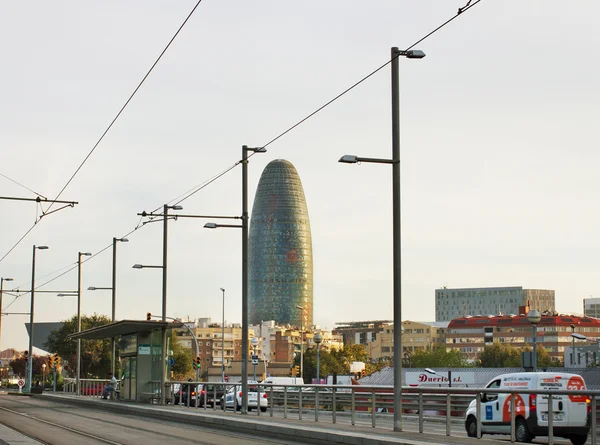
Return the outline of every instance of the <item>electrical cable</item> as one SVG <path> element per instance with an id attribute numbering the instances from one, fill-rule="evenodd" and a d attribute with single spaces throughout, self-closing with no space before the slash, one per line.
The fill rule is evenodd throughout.
<path id="1" fill-rule="evenodd" d="M 392 58 L 356 82 L 333 98 L 281 133 L 260 147 L 265 148 L 284 136 L 321 111 L 355 88 L 390 64 L 395 59 Z M 468 2 L 466 6 L 458 10 L 458 13 L 412 44 L 404 51 L 408 51 L 435 33 L 454 20 L 460 15 L 473 7 L 483 0 L 476 0 L 474 3 Z M 203 185 L 199 185 L 197 190 L 191 193 L 180 201 L 178 201 L 178 204 L 190 197 L 210 184 L 210 183 Z M 228 172 L 241 163 L 239 160 L 234 166 L 227 170 L 217 177 L 217 178 Z M 248 155 L 248 160 L 257 153 L 253 152 Z M 398 54 L 395 58 L 399 57 Z"/>
<path id="2" fill-rule="evenodd" d="M 31 189 L 20 183 L 1 173 L 0 172 L 0 176 L 1 176 L 14 183 L 31 192 L 36 195 L 41 197 L 45 199 L 47 199 L 45 196 Z"/>
<path id="3" fill-rule="evenodd" d="M 368 79 L 391 63 L 394 59 L 392 58 L 368 74 L 336 96 L 296 123 L 262 146 L 260 148 L 265 148 L 279 139 L 340 98 Z M 55 199 L 59 198 L 61 194 L 84 164 L 109 130 L 155 66 L 202 0 L 199 0 L 177 32 L 163 51 L 152 67 L 118 114 L 76 171 Z M 175 205 L 179 204 L 192 196 L 229 172 L 239 165 L 242 161 L 239 161 L 212 178 L 193 188 L 179 196 L 185 196 L 177 201 Z M 408 47 L 405 51 L 409 50 L 435 33 L 454 20 L 460 15 L 473 7 L 483 0 L 476 0 L 472 5 L 470 0 L 466 6 L 459 9 L 457 14 L 442 24 Z M 45 285 L 64 275 L 77 267 L 77 264 L 75 266 L 54 278 L 36 287 L 36 289 Z M 112 243 L 85 260 L 84 263 L 102 253 L 111 247 Z M 128 236 L 143 226 L 140 219 L 136 227 L 123 237 Z M 0 263 L 16 246 L 16 244 L 5 256 L 0 259 Z M 28 231 L 17 244 L 33 229 L 34 225 Z M 16 297 L 6 308 L 10 307 L 18 297 Z M 248 155 L 248 159 L 257 153 L 253 152 Z M 160 210 L 160 205 L 153 212 Z M 179 198 L 176 198 L 168 202 L 173 202 Z"/>

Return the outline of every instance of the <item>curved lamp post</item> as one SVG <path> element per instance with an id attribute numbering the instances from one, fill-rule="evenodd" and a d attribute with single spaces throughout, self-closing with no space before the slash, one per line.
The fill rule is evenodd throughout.
<path id="1" fill-rule="evenodd" d="M 222 350 L 221 354 L 222 358 L 222 364 L 221 368 L 222 372 L 222 382 L 225 382 L 225 369 L 224 354 L 225 344 L 224 340 L 225 328 L 225 318 L 224 314 L 225 302 L 225 289 L 223 288 L 219 288 L 222 292 Z"/>
<path id="2" fill-rule="evenodd" d="M 541 320 L 541 313 L 536 310 L 530 310 L 527 315 L 527 319 L 533 326 L 533 360 L 532 358 L 533 371 L 536 372 L 537 370 L 537 325 Z"/>

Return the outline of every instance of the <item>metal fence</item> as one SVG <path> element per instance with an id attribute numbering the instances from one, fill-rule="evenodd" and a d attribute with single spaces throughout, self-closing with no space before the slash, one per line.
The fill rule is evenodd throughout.
<path id="1" fill-rule="evenodd" d="M 393 386 L 339 385 L 302 385 L 258 384 L 251 383 L 251 387 L 257 391 L 256 408 L 252 415 L 289 418 L 295 417 L 299 420 L 329 421 L 333 423 L 341 421 L 356 425 L 358 418 L 364 423 L 367 418 L 372 427 L 391 425 L 393 418 Z M 402 397 L 403 417 L 414 419 L 418 424 L 418 431 L 424 434 L 426 421 L 436 420 L 445 422 L 446 435 L 450 437 L 453 426 L 465 431 L 465 414 L 471 401 L 476 399 L 477 437 L 481 438 L 481 399 L 483 394 L 509 394 L 511 418 L 511 442 L 515 442 L 516 421 L 519 415 L 515 410 L 515 395 L 532 394 L 546 396 L 550 405 L 555 395 L 589 396 L 592 422 L 589 439 L 593 445 L 597 445 L 598 403 L 600 391 L 520 390 L 516 392 L 504 389 L 431 387 L 404 387 Z M 235 414 L 242 410 L 237 397 L 233 397 L 233 406 L 227 407 L 223 404 L 224 396 L 228 391 L 241 392 L 241 383 L 186 381 L 166 383 L 167 404 L 180 404 L 197 409 L 212 410 L 231 408 Z M 98 379 L 80 379 L 82 396 L 99 397 L 108 380 Z M 554 436 L 553 416 L 548 416 L 548 430 L 549 444 L 553 444 Z M 75 382 L 65 379 L 64 392 L 76 394 Z M 258 400 L 266 395 L 267 403 L 266 410 L 262 412 Z M 160 384 L 156 384 L 154 391 L 159 395 Z M 182 394 L 183 388 L 188 388 L 186 398 Z"/>

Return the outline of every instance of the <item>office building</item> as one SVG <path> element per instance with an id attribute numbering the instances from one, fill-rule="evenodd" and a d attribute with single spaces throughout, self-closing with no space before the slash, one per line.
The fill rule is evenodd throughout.
<path id="1" fill-rule="evenodd" d="M 459 288 L 453 289 L 445 288 L 435 289 L 436 321 L 449 321 L 459 317 L 485 315 L 519 315 L 525 311 L 525 307 L 551 313 L 555 311 L 555 290 L 525 289 L 519 286 L 511 287 L 469 288 Z"/>
<path id="2" fill-rule="evenodd" d="M 585 316 L 590 317 L 600 318 L 600 298 L 584 298 L 583 301 L 583 312 Z"/>
<path id="3" fill-rule="evenodd" d="M 263 320 L 274 320 L 279 324 L 289 324 L 306 327 L 313 325 L 313 271 L 311 231 L 306 201 L 301 181 L 296 169 L 289 161 L 280 159 L 270 162 L 264 169 L 257 188 L 250 222 L 249 239 L 249 324 L 259 324 Z"/>

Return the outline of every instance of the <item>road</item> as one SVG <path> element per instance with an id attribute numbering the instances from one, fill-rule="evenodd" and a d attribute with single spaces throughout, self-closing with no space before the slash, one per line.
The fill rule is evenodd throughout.
<path id="1" fill-rule="evenodd" d="M 200 444 L 205 445 L 232 445 L 242 443 L 246 445 L 282 445 L 303 444 L 296 440 L 292 442 L 268 438 L 263 438 L 237 431 L 220 430 L 179 423 L 120 414 L 115 414 L 102 410 L 83 408 L 37 397 L 38 398 L 8 396 L 0 396 L 0 423 L 14 429 L 43 443 L 54 445 L 98 445 L 102 444 L 125 445 L 131 444 L 160 445 Z"/>

